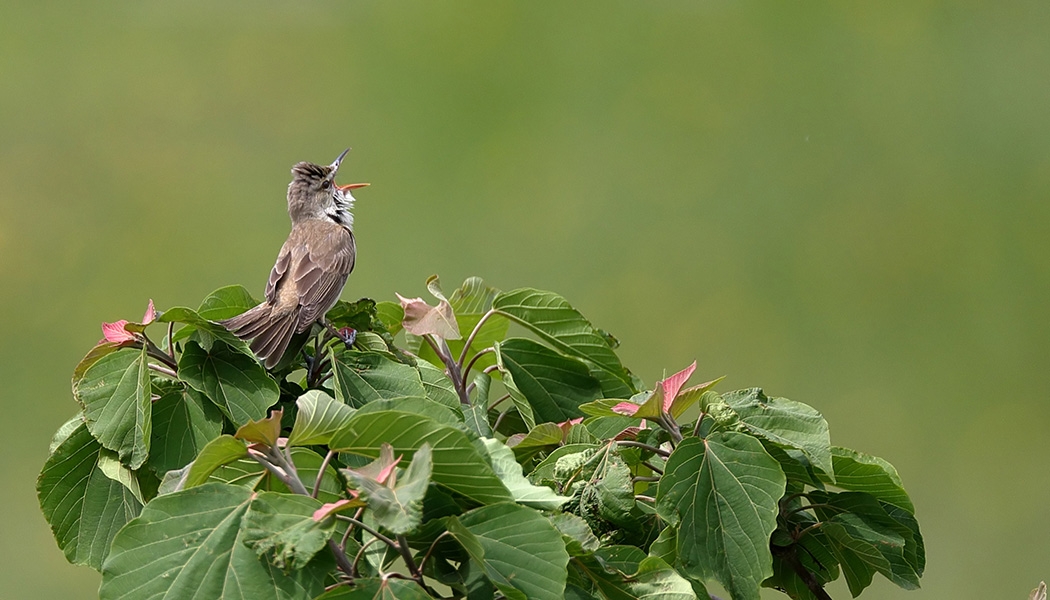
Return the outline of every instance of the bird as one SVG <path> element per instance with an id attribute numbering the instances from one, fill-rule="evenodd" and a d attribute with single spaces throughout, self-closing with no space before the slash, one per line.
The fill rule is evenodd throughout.
<path id="1" fill-rule="evenodd" d="M 354 218 L 352 212 L 355 200 L 350 191 L 370 184 L 366 183 L 336 185 L 335 178 L 349 147 L 332 163 L 326 166 L 305 162 L 296 163 L 291 170 L 293 177 L 288 187 L 287 200 L 292 229 L 280 251 L 268 279 L 263 302 L 241 314 L 218 322 L 237 337 L 246 341 L 251 340 L 249 347 L 268 369 L 275 367 L 282 359 L 294 334 L 303 333 L 319 320 L 330 328 L 323 316 L 336 304 L 356 261 L 356 244 L 353 230 Z"/>

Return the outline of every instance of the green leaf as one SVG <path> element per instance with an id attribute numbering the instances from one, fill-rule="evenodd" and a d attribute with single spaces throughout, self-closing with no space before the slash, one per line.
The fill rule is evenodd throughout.
<path id="1" fill-rule="evenodd" d="M 713 433 L 708 439 L 687 438 L 678 445 L 669 458 L 657 490 L 657 510 L 661 518 L 678 528 L 678 556 L 685 574 L 701 580 L 718 579 L 735 598 L 753 600 L 759 599 L 759 584 L 772 574 L 772 558 L 769 548 L 769 538 L 776 526 L 779 499 L 783 496 L 786 480 L 777 462 L 764 451 L 759 440 L 749 435 L 735 432 Z"/>
<path id="2" fill-rule="evenodd" d="M 822 478 L 825 482 L 845 490 L 867 493 L 882 501 L 902 508 L 910 513 L 914 513 L 914 506 L 904 488 L 897 472 L 891 464 L 883 459 L 850 449 L 832 446 L 831 451 L 834 465 L 835 477 L 833 481 L 829 478 Z"/>
<path id="3" fill-rule="evenodd" d="M 420 586 L 413 581 L 391 578 L 356 579 L 353 587 L 345 586 L 338 587 L 320 596 L 315 600 L 430 600 L 431 596 L 424 592 Z"/>
<path id="4" fill-rule="evenodd" d="M 104 475 L 119 483 L 132 493 L 136 500 L 141 504 L 145 503 L 137 475 L 120 462 L 116 453 L 103 448 L 99 455 L 98 466 Z"/>
<path id="5" fill-rule="evenodd" d="M 354 409 L 347 405 L 334 399 L 322 390 L 309 390 L 295 401 L 298 409 L 295 422 L 288 439 L 288 446 L 325 445 L 329 443 L 334 433 L 347 424 L 354 413 Z"/>
<path id="6" fill-rule="evenodd" d="M 420 415 L 392 410 L 371 413 L 357 412 L 347 425 L 334 435 L 330 445 L 333 450 L 374 458 L 379 456 L 381 445 L 385 442 L 392 446 L 396 454 L 411 455 L 425 443 L 429 443 L 433 450 L 433 467 L 432 480 L 437 484 L 480 504 L 511 500 L 510 494 L 462 431 Z"/>
<path id="7" fill-rule="evenodd" d="M 596 444 L 573 444 L 556 448 L 539 463 L 527 477 L 532 483 L 539 483 L 547 481 L 557 481 L 559 473 L 565 470 L 559 468 L 559 461 L 568 456 L 566 462 L 578 463 L 588 459 L 595 454 L 598 448 Z"/>
<path id="8" fill-rule="evenodd" d="M 524 338 L 512 338 L 496 345 L 497 362 L 504 377 L 504 383 L 512 393 L 517 389 L 528 402 L 536 422 L 563 422 L 583 415 L 579 407 L 600 397 L 602 393 L 600 382 L 589 374 L 587 366 L 582 362 L 559 353 L 532 340 Z"/>
<path id="9" fill-rule="evenodd" d="M 375 317 L 377 313 L 377 303 L 369 298 L 362 298 L 355 302 L 337 301 L 334 307 L 327 312 L 325 317 L 334 328 L 351 327 L 359 333 L 372 332 Z"/>
<path id="10" fill-rule="evenodd" d="M 181 468 L 193 461 L 202 448 L 222 433 L 223 419 L 221 411 L 197 391 L 181 384 L 161 385 L 154 384 L 154 392 L 160 392 L 159 398 L 153 402 L 151 448 L 148 464 L 158 474 Z"/>
<path id="11" fill-rule="evenodd" d="M 659 557 L 648 557 L 642 560 L 636 573 L 632 575 L 628 588 L 633 596 L 641 600 L 697 600 L 697 596 L 694 592 L 692 585 L 675 570 Z"/>
<path id="12" fill-rule="evenodd" d="M 515 442 L 512 447 L 518 456 L 530 456 L 536 452 L 552 446 L 560 445 L 564 437 L 564 432 L 556 423 L 543 423 L 533 428 L 523 436 L 518 434 L 507 441 Z"/>
<path id="13" fill-rule="evenodd" d="M 387 301 L 381 301 L 376 304 L 376 317 L 383 325 L 391 335 L 396 335 L 402 328 L 402 322 L 404 318 L 404 312 L 399 303 Z"/>
<path id="14" fill-rule="evenodd" d="M 180 358 L 178 372 L 179 378 L 207 397 L 218 406 L 229 419 L 239 426 L 265 417 L 268 408 L 279 400 L 279 390 L 276 382 L 254 358 L 236 351 L 225 343 L 217 342 L 207 351 L 199 344 L 190 340 L 186 345 L 184 352 Z"/>
<path id="15" fill-rule="evenodd" d="M 488 418 L 488 411 L 486 407 L 482 402 L 469 405 L 460 404 L 460 411 L 464 418 L 465 423 L 469 430 L 479 437 L 491 437 L 492 431 Z"/>
<path id="16" fill-rule="evenodd" d="M 813 492 L 811 497 L 822 506 L 816 508 L 816 514 L 824 523 L 821 529 L 832 541 L 832 549 L 842 564 L 851 591 L 855 596 L 871 582 L 871 570 L 877 571 L 904 589 L 918 589 L 921 569 L 917 563 L 915 531 L 894 519 L 877 499 L 865 493 L 851 492 L 832 494 Z"/>
<path id="17" fill-rule="evenodd" d="M 323 506 L 320 501 L 307 496 L 272 492 L 261 492 L 252 500 L 244 521 L 243 541 L 261 557 L 272 558 L 273 564 L 284 571 L 303 568 L 324 547 L 335 529 L 335 518 L 330 518 L 314 521 L 313 514 Z"/>
<path id="18" fill-rule="evenodd" d="M 319 561 L 288 575 L 262 560 L 245 543 L 244 520 L 254 493 L 242 487 L 213 483 L 156 498 L 143 508 L 141 515 L 127 524 L 114 538 L 111 553 L 103 566 L 103 579 L 99 594 L 102 600 L 138 600 L 144 598 L 222 598 L 226 600 L 295 600 L 314 597 L 322 592 L 328 565 Z"/>
<path id="19" fill-rule="evenodd" d="M 152 416 L 151 387 L 146 350 L 144 346 L 141 350 L 127 349 L 107 354 L 99 358 L 85 370 L 81 378 L 74 380 L 73 387 L 74 396 L 84 409 L 84 417 L 89 431 L 106 448 L 118 453 L 121 460 L 133 469 L 138 469 L 148 457 L 151 439 Z"/>
<path id="20" fill-rule="evenodd" d="M 62 425 L 55 433 L 49 446 L 48 455 L 52 454 L 78 427 L 84 424 L 83 414 L 81 411 Z"/>
<path id="21" fill-rule="evenodd" d="M 449 531 L 466 549 L 472 561 L 483 569 L 486 575 L 508 599 L 561 600 L 565 589 L 568 557 L 561 535 L 542 514 L 532 509 L 511 503 L 500 503 L 472 510 L 459 517 L 450 518 Z"/>
<path id="22" fill-rule="evenodd" d="M 585 520 L 576 515 L 568 513 L 556 513 L 547 515 L 553 526 L 562 534 L 569 556 L 578 556 L 591 553 L 600 548 L 600 542 L 594 534 Z"/>
<path id="23" fill-rule="evenodd" d="M 443 370 L 426 361 L 419 361 L 417 367 L 425 392 L 425 396 L 429 399 L 444 405 L 454 410 L 459 410 L 461 402 L 453 384 Z"/>
<path id="24" fill-rule="evenodd" d="M 406 398 L 398 400 L 377 400 L 367 404 L 358 410 L 356 414 L 367 414 L 392 410 L 412 413 L 427 417 L 439 423 L 467 431 L 460 411 L 451 409 L 444 405 L 424 398 Z"/>
<path id="25" fill-rule="evenodd" d="M 526 288 L 499 294 L 493 301 L 493 308 L 536 333 L 545 341 L 563 353 L 583 359 L 596 367 L 592 373 L 601 383 L 603 395 L 610 398 L 631 396 L 635 391 L 630 377 L 605 339 L 587 320 L 562 297 L 555 293 Z"/>
<path id="26" fill-rule="evenodd" d="M 203 485 L 217 468 L 237 460 L 248 456 L 247 448 L 243 442 L 229 435 L 221 435 L 210 442 L 204 447 L 191 465 L 185 481 L 184 488 L 190 488 Z"/>
<path id="27" fill-rule="evenodd" d="M 625 527 L 636 527 L 638 521 L 635 509 L 634 487 L 632 483 L 630 469 L 616 450 L 615 443 L 609 443 L 600 449 L 597 457 L 581 465 L 581 474 L 569 491 L 579 491 L 580 511 L 585 518 L 594 517 Z"/>
<path id="28" fill-rule="evenodd" d="M 184 307 L 175 307 L 164 311 L 156 321 L 161 322 L 181 323 L 187 325 L 176 332 L 173 337 L 174 342 L 192 338 L 207 350 L 210 350 L 214 341 L 218 340 L 223 342 L 238 352 L 250 356 L 254 356 L 246 342 L 242 341 L 227 330 L 223 326 L 203 318 L 194 310 Z"/>
<path id="29" fill-rule="evenodd" d="M 694 404 L 700 400 L 704 393 L 723 380 L 725 375 L 716 379 L 680 390 L 672 402 L 668 412 L 676 419 L 679 417 Z"/>
<path id="30" fill-rule="evenodd" d="M 242 285 L 232 285 L 217 289 L 206 297 L 202 302 L 197 311 L 198 316 L 209 321 L 217 321 L 227 319 L 238 315 L 259 304 Z"/>
<path id="31" fill-rule="evenodd" d="M 283 408 L 272 411 L 268 418 L 248 422 L 237 429 L 234 437 L 247 442 L 254 443 L 264 444 L 268 446 L 275 446 L 280 435 L 283 416 Z"/>
<path id="32" fill-rule="evenodd" d="M 110 549 L 110 543 L 118 530 L 138 514 L 142 505 L 129 488 L 105 475 L 99 465 L 102 447 L 91 435 L 84 424 L 80 424 L 54 451 L 46 461 L 37 483 L 37 493 L 41 509 L 51 528 L 57 542 L 69 562 L 100 569 Z"/>
<path id="33" fill-rule="evenodd" d="M 334 390 L 336 399 L 354 408 L 359 408 L 372 401 L 383 399 L 424 398 L 426 393 L 419 371 L 411 366 L 400 363 L 378 353 L 339 350 L 333 349 L 330 356 L 332 361 Z"/>
<path id="34" fill-rule="evenodd" d="M 349 470 L 345 471 L 356 486 L 363 493 L 377 525 L 396 534 L 405 534 L 419 526 L 422 520 L 422 502 L 431 478 L 433 465 L 431 446 L 425 442 L 413 455 L 411 464 L 399 478 L 393 488 L 378 482 L 374 479 Z"/>
<path id="35" fill-rule="evenodd" d="M 822 470 L 834 481 L 834 474 L 828 425 L 822 415 L 810 406 L 784 398 L 768 398 L 759 387 L 724 394 L 722 398 L 739 417 L 739 422 L 746 431 L 782 446 L 798 449 L 805 453 L 813 465 Z"/>
<path id="36" fill-rule="evenodd" d="M 515 459 L 513 451 L 500 441 L 487 438 L 481 438 L 496 474 L 510 492 L 514 500 L 519 503 L 533 508 L 545 510 L 556 510 L 571 498 L 557 494 L 549 487 L 533 485 L 522 473 L 522 467 Z"/>

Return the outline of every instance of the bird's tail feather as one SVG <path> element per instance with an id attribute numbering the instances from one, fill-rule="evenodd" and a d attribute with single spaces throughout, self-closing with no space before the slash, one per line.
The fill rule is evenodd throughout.
<path id="1" fill-rule="evenodd" d="M 250 348 L 268 369 L 277 365 L 285 352 L 298 324 L 300 311 L 298 307 L 293 311 L 278 313 L 273 310 L 273 306 L 265 302 L 239 315 L 219 322 L 240 339 L 251 340 Z"/>

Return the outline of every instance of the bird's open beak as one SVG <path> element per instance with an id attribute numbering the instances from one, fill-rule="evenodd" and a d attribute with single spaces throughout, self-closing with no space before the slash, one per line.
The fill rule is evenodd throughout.
<path id="1" fill-rule="evenodd" d="M 340 186 L 336 186 L 342 191 L 346 191 L 354 189 L 362 188 L 370 185 L 370 183 L 355 183 L 353 184 L 349 184 Z"/>
<path id="2" fill-rule="evenodd" d="M 336 160 L 332 163 L 331 168 L 336 171 L 337 171 L 342 161 L 347 154 L 352 148 L 348 148 L 342 152 Z"/>

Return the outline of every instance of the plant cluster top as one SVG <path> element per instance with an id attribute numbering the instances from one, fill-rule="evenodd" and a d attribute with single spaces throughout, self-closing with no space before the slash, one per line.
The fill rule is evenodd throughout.
<path id="1" fill-rule="evenodd" d="M 38 482 L 39 503 L 67 560 L 102 572 L 101 599 L 212 598 L 255 600 L 317 600 L 450 598 L 706 600 L 706 585 L 717 582 L 736 600 L 757 600 L 761 587 L 775 588 L 796 599 L 828 599 L 824 585 L 842 576 L 855 597 L 879 574 L 905 589 L 918 588 L 926 557 L 913 506 L 893 466 L 878 457 L 831 445 L 827 422 L 813 407 L 752 388 L 723 393 L 713 391 L 719 380 L 689 385 L 696 363 L 649 386 L 623 366 L 615 351 L 618 343 L 555 293 L 530 289 L 500 292 L 474 277 L 446 297 L 435 277 L 427 281 L 433 303 L 398 296 L 400 302 L 340 302 L 326 315 L 332 329 L 319 325 L 295 339 L 279 364 L 267 371 L 243 342 L 215 323 L 249 310 L 257 301 L 240 285 L 218 289 L 194 309 L 178 307 L 157 313 L 151 304 L 141 323 L 105 323 L 104 338 L 73 371 L 73 393 L 81 411 L 57 432 Z"/>

